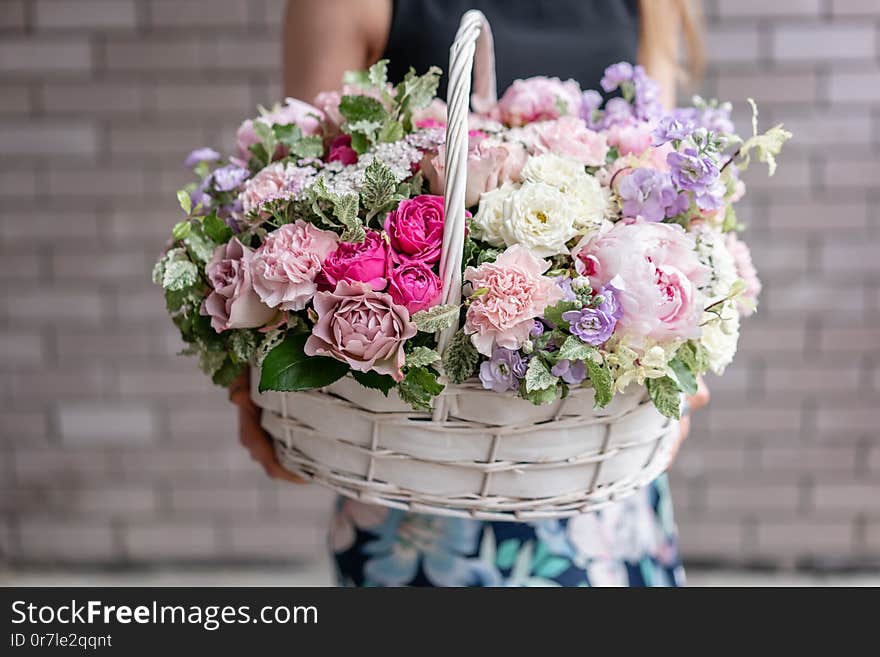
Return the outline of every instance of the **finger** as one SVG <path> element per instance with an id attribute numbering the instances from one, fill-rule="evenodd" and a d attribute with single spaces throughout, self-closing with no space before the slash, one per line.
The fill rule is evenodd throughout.
<path id="1" fill-rule="evenodd" d="M 285 469 L 276 459 L 265 466 L 267 474 L 274 479 L 279 479 L 298 484 L 305 484 L 309 481 Z"/>
<path id="2" fill-rule="evenodd" d="M 698 378 L 698 388 L 696 394 L 688 398 L 691 411 L 698 410 L 706 406 L 710 401 L 711 395 L 702 377 Z"/>

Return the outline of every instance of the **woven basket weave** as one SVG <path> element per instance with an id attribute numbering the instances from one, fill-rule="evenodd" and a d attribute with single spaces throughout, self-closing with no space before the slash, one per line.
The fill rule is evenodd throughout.
<path id="1" fill-rule="evenodd" d="M 251 388 L 255 402 L 263 408 L 262 425 L 274 439 L 280 463 L 289 470 L 330 487 L 344 495 L 371 503 L 418 512 L 499 520 L 525 520 L 567 516 L 596 509 L 649 483 L 667 468 L 679 425 L 658 413 L 642 387 L 632 386 L 605 408 L 595 411 L 592 388 L 574 389 L 566 399 L 540 407 L 512 395 L 483 390 L 478 381 L 448 386 L 435 401 L 433 414 L 414 412 L 392 392 L 388 397 L 362 387 L 348 376 L 321 390 L 294 393 L 258 392 L 259 371 L 254 367 Z M 482 12 L 466 12 L 450 52 L 444 235 L 441 265 L 445 303 L 460 304 L 467 153 L 467 122 L 472 68 L 474 75 L 474 108 L 482 109 L 495 101 L 494 59 L 491 32 Z M 438 335 L 440 352 L 447 346 L 457 327 L 453 326 Z"/>

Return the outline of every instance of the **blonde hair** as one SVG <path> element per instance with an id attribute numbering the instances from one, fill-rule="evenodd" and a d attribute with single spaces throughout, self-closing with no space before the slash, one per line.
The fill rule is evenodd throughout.
<path id="1" fill-rule="evenodd" d="M 702 29 L 703 24 L 700 0 L 639 0 L 640 15 L 639 60 L 650 73 L 672 69 L 678 78 L 693 84 L 702 76 L 705 65 Z M 684 66 L 679 66 L 679 49 L 683 42 L 685 47 Z"/>

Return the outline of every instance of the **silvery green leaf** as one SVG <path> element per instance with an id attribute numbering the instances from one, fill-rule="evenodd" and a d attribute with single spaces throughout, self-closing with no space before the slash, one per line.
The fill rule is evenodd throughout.
<path id="1" fill-rule="evenodd" d="M 680 418 L 680 412 L 681 398 L 678 386 L 670 377 L 666 376 L 665 377 L 656 379 L 647 379 L 646 384 L 651 399 L 660 413 L 665 416 L 675 419 Z"/>
<path id="2" fill-rule="evenodd" d="M 451 382 L 455 384 L 461 384 L 473 375 L 479 362 L 479 353 L 474 346 L 469 336 L 459 329 L 454 335 L 443 356 L 443 370 Z"/>
<path id="3" fill-rule="evenodd" d="M 419 331 L 430 333 L 445 329 L 458 320 L 460 306 L 451 304 L 433 306 L 432 308 L 415 313 L 412 317 L 412 319 Z"/>
<path id="4" fill-rule="evenodd" d="M 174 260 L 176 261 L 167 262 L 164 269 L 162 284 L 166 290 L 182 290 L 195 284 L 198 278 L 198 270 L 195 264 L 187 260 Z"/>
<path id="5" fill-rule="evenodd" d="M 553 388 L 554 390 L 558 382 L 558 377 L 554 376 L 541 358 L 536 357 L 531 359 L 526 372 L 525 381 L 525 386 L 526 392 L 531 392 Z"/>
<path id="6" fill-rule="evenodd" d="M 440 360 L 440 354 L 435 350 L 427 347 L 419 346 L 413 348 L 411 352 L 406 356 L 405 365 L 408 367 L 421 367 L 431 365 Z"/>
<path id="7" fill-rule="evenodd" d="M 594 389 L 594 393 L 595 407 L 600 408 L 606 406 L 612 400 L 612 388 L 613 382 L 610 372 L 605 364 L 597 362 L 592 358 L 588 358 L 584 360 L 591 383 Z"/>
<path id="8" fill-rule="evenodd" d="M 253 354 L 257 347 L 258 338 L 255 332 L 248 330 L 237 330 L 232 333 L 230 340 L 231 347 L 234 354 L 239 361 L 248 361 Z"/>
<path id="9" fill-rule="evenodd" d="M 254 359 L 257 367 L 261 367 L 266 356 L 279 344 L 283 341 L 285 333 L 278 329 L 272 329 L 264 334 L 261 342 L 256 348 L 254 355 Z"/>
<path id="10" fill-rule="evenodd" d="M 152 282 L 157 285 L 162 285 L 163 283 L 165 268 L 166 258 L 162 256 L 155 264 L 152 270 Z"/>
<path id="11" fill-rule="evenodd" d="M 579 360 L 588 360 L 596 351 L 595 347 L 587 344 L 582 341 L 574 335 L 569 335 L 560 348 L 558 354 L 558 359 L 566 359 L 574 361 Z"/>

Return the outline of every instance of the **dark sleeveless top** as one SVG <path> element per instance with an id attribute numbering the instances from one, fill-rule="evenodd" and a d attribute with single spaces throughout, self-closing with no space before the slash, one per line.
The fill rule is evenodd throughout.
<path id="1" fill-rule="evenodd" d="M 448 65 L 448 54 L 462 14 L 469 9 L 479 9 L 485 14 L 491 26 L 495 45 L 497 82 L 499 95 L 516 79 L 542 75 L 576 79 L 584 89 L 596 88 L 607 65 L 621 61 L 635 62 L 638 40 L 639 22 L 637 0 L 394 0 L 392 23 L 388 41 L 383 57 L 390 59 L 389 80 L 398 82 L 412 66 L 421 74 L 431 65 L 437 65 L 445 71 Z M 445 74 L 439 92 L 440 98 L 446 98 Z"/>

